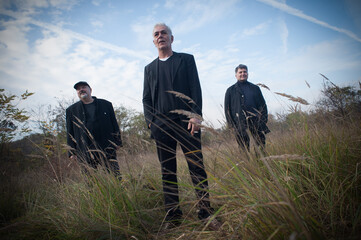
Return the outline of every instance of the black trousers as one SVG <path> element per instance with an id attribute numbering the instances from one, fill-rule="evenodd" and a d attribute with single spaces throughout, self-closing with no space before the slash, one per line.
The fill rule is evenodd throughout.
<path id="1" fill-rule="evenodd" d="M 177 177 L 177 169 L 176 152 L 177 144 L 179 143 L 186 159 L 193 184 L 195 188 L 196 195 L 198 199 L 198 217 L 201 219 L 207 218 L 211 213 L 209 198 L 207 176 L 203 162 L 203 157 L 201 149 L 201 131 L 192 136 L 187 129 L 188 122 L 184 122 L 179 119 L 172 120 L 168 119 L 157 119 L 151 125 L 152 135 L 156 142 L 158 156 L 161 166 L 165 207 L 167 213 L 166 218 L 167 221 L 178 219 L 182 216 L 182 212 L 179 206 L 179 199 Z"/>
<path id="2" fill-rule="evenodd" d="M 250 132 L 255 140 L 256 144 L 261 147 L 262 151 L 264 149 L 265 145 L 266 137 L 264 132 L 259 130 L 259 128 L 253 125 L 249 125 L 248 128 Z M 250 138 L 246 130 L 244 129 L 238 129 L 236 133 L 236 137 L 237 143 L 243 148 L 247 148 L 245 149 L 249 150 L 250 140 Z"/>
<path id="3" fill-rule="evenodd" d="M 119 179 L 121 179 L 121 177 L 119 165 L 116 159 L 116 154 L 115 150 L 113 151 L 108 152 L 102 151 L 98 149 L 87 149 L 87 150 L 82 153 L 83 154 L 78 154 L 78 160 L 79 158 L 81 165 L 82 163 L 82 170 L 85 174 L 89 174 L 88 173 L 87 167 L 90 167 L 97 170 L 98 166 L 102 166 L 110 173 L 115 174 L 113 175 Z"/>

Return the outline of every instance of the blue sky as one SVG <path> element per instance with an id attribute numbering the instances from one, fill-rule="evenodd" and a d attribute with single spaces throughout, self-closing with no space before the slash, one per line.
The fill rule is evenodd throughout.
<path id="1" fill-rule="evenodd" d="M 221 0 L 167 0 L 161 1 L 89 0 L 1 0 L 0 5 L 0 87 L 13 94 L 20 94 L 27 90 L 35 93 L 26 104 L 26 108 L 35 109 L 42 105 L 57 104 L 57 99 L 77 99 L 73 85 L 80 80 L 88 81 L 93 89 L 93 95 L 111 101 L 114 106 L 124 106 L 142 112 L 142 95 L 144 66 L 157 57 L 157 52 L 152 42 L 152 29 L 155 23 L 164 22 L 172 28 L 174 37 L 173 50 L 177 52 L 187 52 L 195 56 L 203 92 L 203 110 L 206 123 L 219 128 L 224 121 L 223 106 L 225 90 L 235 82 L 234 69 L 240 62 L 249 66 L 249 82 L 266 84 L 270 89 L 261 88 L 271 113 L 285 113 L 296 104 L 274 93 L 279 92 L 306 99 L 311 105 L 302 108 L 307 111 L 318 100 L 323 80 L 319 73 L 323 74 L 335 83 L 342 86 L 349 85 L 358 86 L 361 76 L 361 2 L 357 0 Z"/>

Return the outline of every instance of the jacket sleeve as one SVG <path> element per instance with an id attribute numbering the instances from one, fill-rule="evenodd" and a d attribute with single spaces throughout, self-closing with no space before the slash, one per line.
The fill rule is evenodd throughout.
<path id="1" fill-rule="evenodd" d="M 227 89 L 225 96 L 224 104 L 224 108 L 226 120 L 229 127 L 234 127 L 235 125 L 232 119 L 232 114 L 231 110 L 230 101 L 231 93 L 230 95 L 231 90 L 229 89 Z"/>
<path id="2" fill-rule="evenodd" d="M 114 109 L 112 103 L 110 103 L 110 117 L 111 123 L 113 127 L 113 129 L 112 134 L 114 139 L 114 143 L 118 146 L 121 147 L 123 146 L 122 141 L 120 129 L 117 121 L 115 115 Z"/>
<path id="3" fill-rule="evenodd" d="M 266 133 L 270 132 L 270 131 L 267 126 L 268 118 L 268 111 L 266 103 L 262 93 L 259 87 L 258 88 L 259 93 L 258 95 L 259 105 L 258 110 L 259 110 L 261 114 L 260 119 L 260 130 L 265 132 Z"/>
<path id="4" fill-rule="evenodd" d="M 151 92 L 150 81 L 148 80 L 150 76 L 149 75 L 147 67 L 145 67 L 144 72 L 144 76 L 143 95 L 143 100 L 142 98 L 144 115 L 148 128 L 149 126 L 149 124 L 153 121 L 154 115 L 154 107 L 152 103 L 153 102 L 152 99 Z"/>
<path id="5" fill-rule="evenodd" d="M 74 126 L 72 120 L 72 113 L 70 109 L 68 107 L 66 110 L 66 120 L 67 138 L 67 145 L 71 148 L 68 152 L 68 156 L 71 157 L 69 156 L 75 155 L 74 150 L 75 148 L 76 150 L 76 142 L 74 138 Z"/>
<path id="6" fill-rule="evenodd" d="M 202 94 L 199 77 L 198 74 L 196 65 L 195 60 L 193 55 L 189 55 L 187 59 L 187 65 L 189 84 L 191 95 L 192 96 L 188 96 L 196 103 L 192 103 L 191 106 L 192 111 L 196 113 L 201 116 L 202 116 Z"/>

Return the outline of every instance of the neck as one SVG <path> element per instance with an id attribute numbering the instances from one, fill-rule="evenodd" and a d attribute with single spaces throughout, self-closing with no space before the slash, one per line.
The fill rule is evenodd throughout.
<path id="1" fill-rule="evenodd" d="M 88 98 L 82 99 L 80 100 L 85 104 L 89 104 L 93 102 L 95 100 L 91 97 L 86 97 Z"/>
<path id="2" fill-rule="evenodd" d="M 171 48 L 170 49 L 158 50 L 158 55 L 160 59 L 161 57 L 161 59 L 169 57 L 173 55 L 173 52 Z"/>

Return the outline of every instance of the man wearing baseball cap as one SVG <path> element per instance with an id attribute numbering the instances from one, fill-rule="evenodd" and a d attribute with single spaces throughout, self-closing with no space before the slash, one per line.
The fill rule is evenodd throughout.
<path id="1" fill-rule="evenodd" d="M 116 150 L 123 145 L 122 144 L 120 129 L 116 120 L 114 110 L 111 102 L 103 99 L 99 99 L 91 95 L 92 90 L 89 84 L 83 80 L 75 84 L 74 87 L 80 100 L 66 109 L 67 144 L 70 146 L 69 155 L 70 159 L 76 159 L 89 166 L 96 169 L 99 165 L 103 165 L 107 170 L 113 172 L 119 179 L 120 177 L 119 166 L 116 157 Z M 87 172 L 85 165 L 84 167 L 85 172 Z"/>

